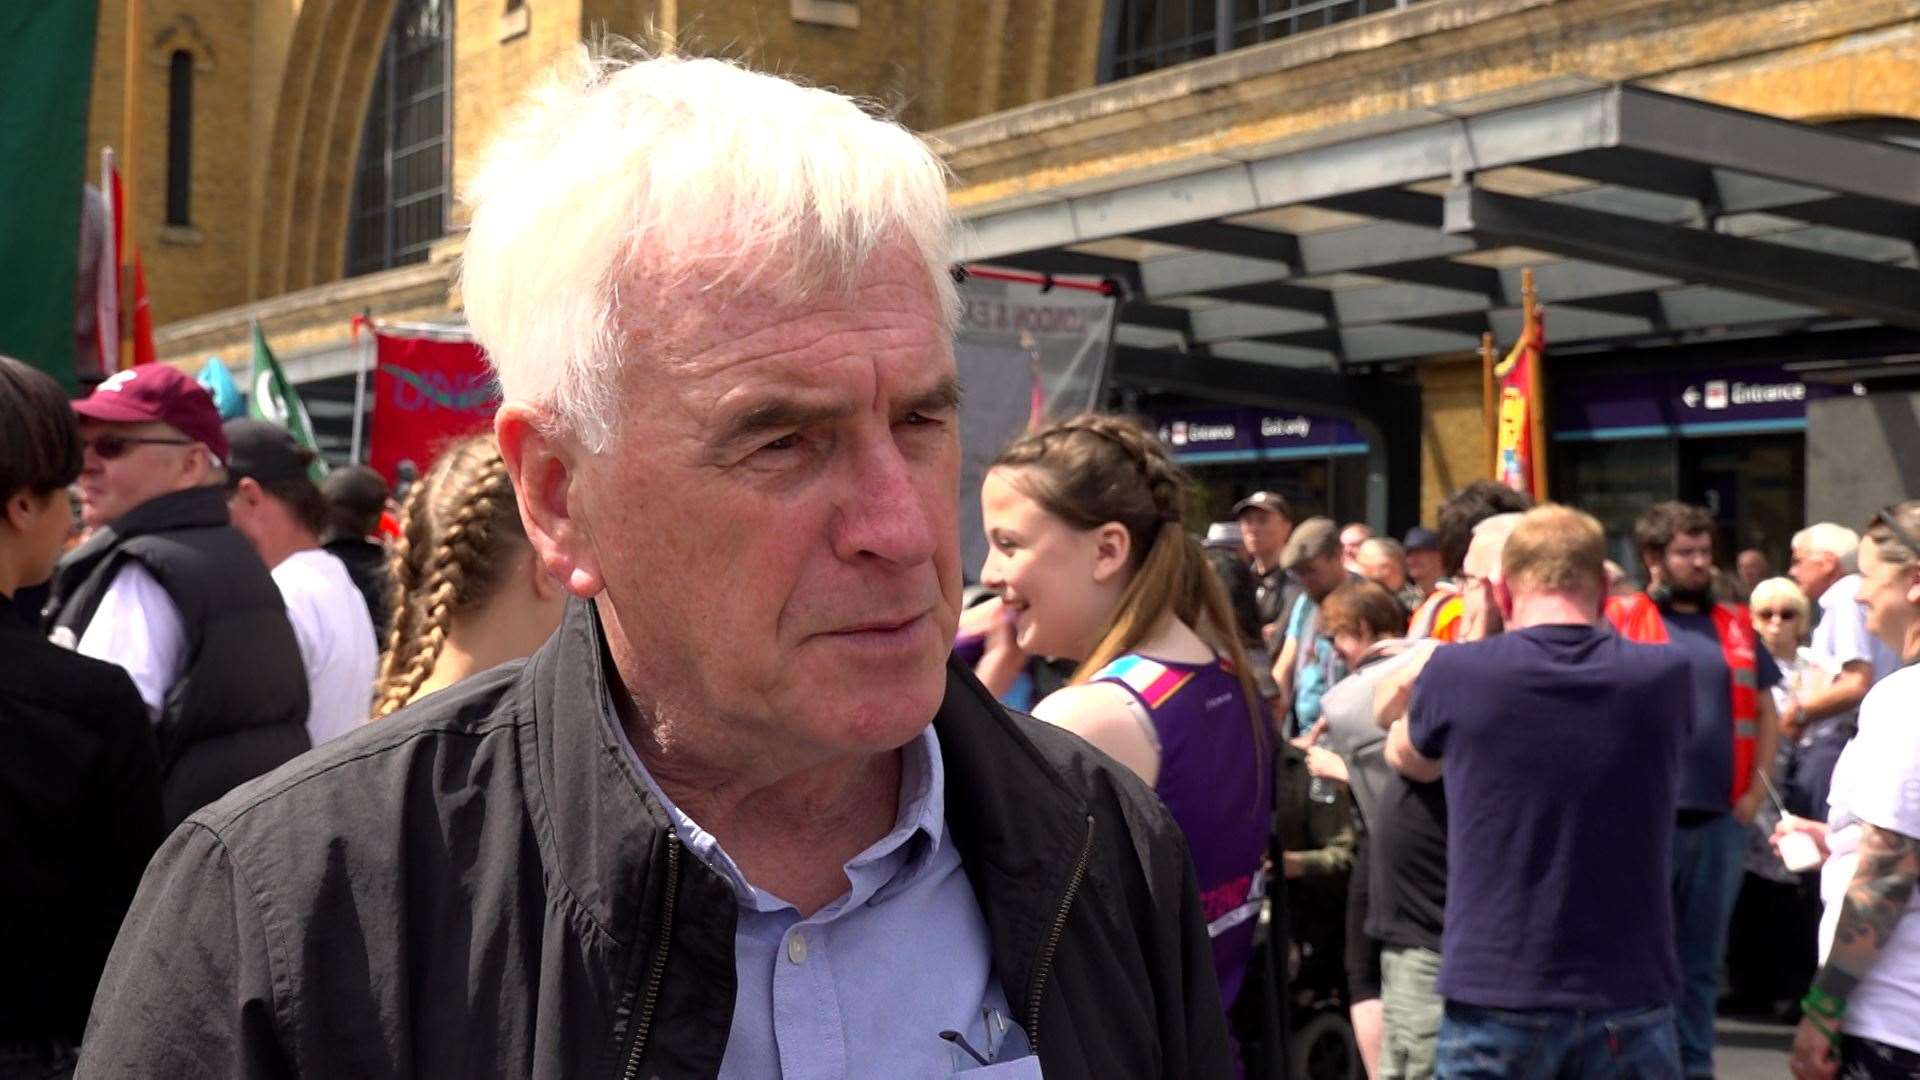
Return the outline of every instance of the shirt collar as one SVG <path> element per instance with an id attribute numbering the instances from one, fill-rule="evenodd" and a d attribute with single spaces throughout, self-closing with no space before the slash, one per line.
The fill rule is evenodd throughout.
<path id="1" fill-rule="evenodd" d="M 850 893 L 821 911 L 819 917 L 830 918 L 839 911 L 877 900 L 907 884 L 945 844 L 944 771 L 938 739 L 931 724 L 903 748 L 896 823 L 889 833 L 844 864 L 850 883 Z M 754 886 L 713 836 L 680 809 L 661 789 L 642 762 L 609 703 L 603 715 L 633 769 L 663 809 L 682 844 L 732 886 L 741 907 L 768 913 L 792 906 L 774 894 Z"/>

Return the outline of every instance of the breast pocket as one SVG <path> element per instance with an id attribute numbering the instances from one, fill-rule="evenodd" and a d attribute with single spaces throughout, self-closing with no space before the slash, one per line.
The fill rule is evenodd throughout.
<path id="1" fill-rule="evenodd" d="M 1031 1055 L 1022 1058 L 964 1070 L 950 1074 L 950 1076 L 970 1080 L 1042 1080 L 1043 1076 L 1038 1057 Z"/>

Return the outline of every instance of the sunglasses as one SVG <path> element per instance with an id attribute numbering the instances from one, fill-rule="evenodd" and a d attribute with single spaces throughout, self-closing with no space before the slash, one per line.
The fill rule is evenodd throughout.
<path id="1" fill-rule="evenodd" d="M 194 440 L 158 437 L 125 436 L 112 434 L 104 434 L 81 440 L 83 450 L 90 450 L 102 460 L 112 460 L 122 457 L 135 445 L 168 445 L 187 446 L 194 445 Z"/>
<path id="2" fill-rule="evenodd" d="M 1753 613 L 1756 619 L 1762 621 L 1767 621 L 1777 617 L 1785 621 L 1796 621 L 1799 617 L 1800 612 L 1790 609 L 1778 609 L 1763 608 L 1755 609 Z"/>

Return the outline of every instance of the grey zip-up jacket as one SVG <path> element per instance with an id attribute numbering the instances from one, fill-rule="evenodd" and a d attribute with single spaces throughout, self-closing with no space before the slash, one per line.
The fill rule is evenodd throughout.
<path id="1" fill-rule="evenodd" d="M 532 659 L 490 671 L 317 750 L 196 814 L 172 835 L 150 866 L 100 983 L 78 1076 L 309 1077 L 703 1077 L 718 1073 L 734 1007 L 735 900 L 727 883 L 686 852 L 603 721 L 608 673 L 595 608 L 576 600 L 556 635 Z M 947 822 L 988 924 L 995 970 L 1049 1077 L 1227 1077 L 1234 1071 L 1193 872 L 1178 828 L 1145 785 L 1074 736 L 1002 710 L 967 672 L 950 665 L 946 698 L 934 722 L 947 772 Z M 886 1062 L 855 1063 L 858 1072 L 886 1075 Z"/>

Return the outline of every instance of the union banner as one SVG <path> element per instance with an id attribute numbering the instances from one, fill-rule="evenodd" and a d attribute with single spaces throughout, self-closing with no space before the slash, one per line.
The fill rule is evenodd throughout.
<path id="1" fill-rule="evenodd" d="M 1524 275 L 1524 316 L 1522 334 L 1503 360 L 1494 365 L 1490 340 L 1484 358 L 1490 370 L 1488 404 L 1492 452 L 1493 479 L 1540 502 L 1546 496 L 1541 380 L 1544 326 L 1529 272 Z"/>
<path id="2" fill-rule="evenodd" d="M 394 484 L 405 461 L 418 473 L 424 473 L 440 450 L 454 439 L 489 427 L 499 403 L 497 387 L 479 346 L 470 340 L 450 340 L 434 336 L 403 336 L 375 329 L 377 363 L 373 383 L 374 400 L 368 463 Z"/>

